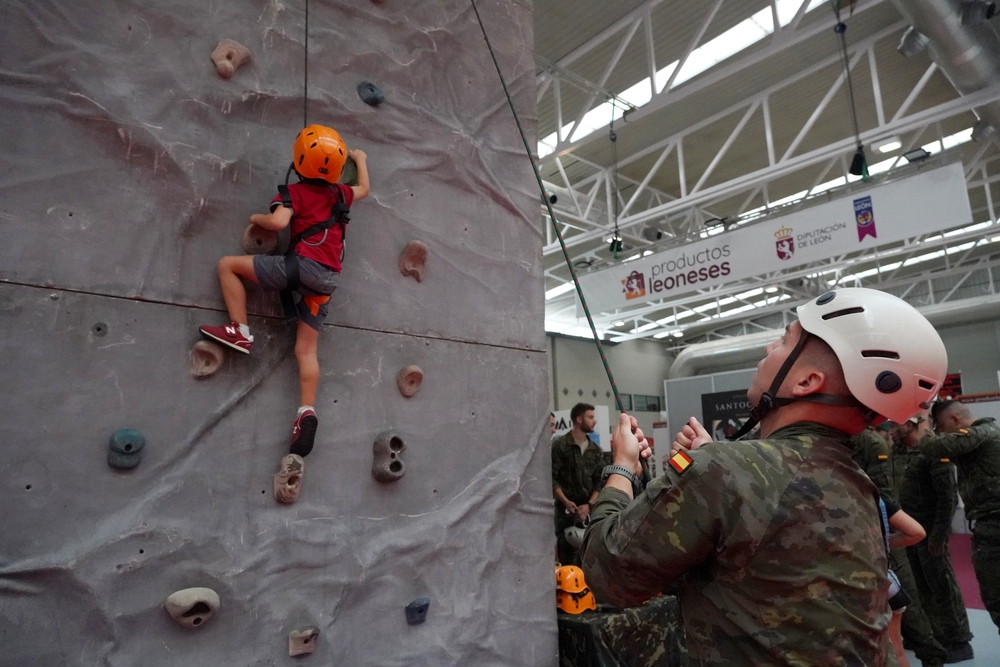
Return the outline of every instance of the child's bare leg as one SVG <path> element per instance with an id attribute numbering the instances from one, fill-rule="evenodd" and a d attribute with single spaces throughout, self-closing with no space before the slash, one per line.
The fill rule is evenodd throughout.
<path id="1" fill-rule="evenodd" d="M 227 256 L 220 259 L 218 266 L 218 272 L 222 294 L 231 320 L 239 324 L 247 324 L 246 291 L 242 281 L 246 280 L 254 283 L 258 283 L 253 267 L 253 256 L 248 255 L 244 256 Z"/>
<path id="2" fill-rule="evenodd" d="M 319 331 L 300 321 L 298 324 L 295 353 L 299 368 L 300 388 L 300 406 L 314 406 L 316 397 L 320 371 L 317 354 Z"/>

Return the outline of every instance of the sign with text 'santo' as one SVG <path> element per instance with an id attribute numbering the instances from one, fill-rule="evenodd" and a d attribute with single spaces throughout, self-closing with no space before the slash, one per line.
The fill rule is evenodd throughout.
<path id="1" fill-rule="evenodd" d="M 972 217 L 962 164 L 954 163 L 883 184 L 777 218 L 698 241 L 617 266 L 581 276 L 580 283 L 591 310 L 595 312 L 609 311 L 670 298 L 731 281 L 798 267 L 840 255 L 971 223 Z M 578 315 L 583 314 L 578 300 Z"/>

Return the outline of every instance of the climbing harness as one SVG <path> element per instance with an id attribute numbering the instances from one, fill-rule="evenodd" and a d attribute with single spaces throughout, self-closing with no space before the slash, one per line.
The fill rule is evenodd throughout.
<path id="1" fill-rule="evenodd" d="M 285 289 L 281 291 L 281 301 L 286 317 L 292 318 L 296 317 L 295 292 L 301 293 L 306 300 L 312 297 L 327 297 L 321 301 L 313 299 L 309 306 L 314 315 L 317 314 L 319 305 L 327 300 L 330 296 L 314 292 L 300 283 L 299 256 L 294 252 L 298 244 L 320 233 L 325 233 L 335 225 L 340 225 L 342 245 L 341 262 L 346 250 L 346 230 L 349 219 L 348 215 L 349 209 L 345 202 L 340 188 L 322 179 L 301 178 L 299 183 L 332 188 L 335 194 L 335 202 L 332 207 L 330 217 L 325 221 L 311 225 L 292 237 L 284 257 L 284 265 L 287 282 Z M 290 210 L 294 211 L 288 183 L 291 173 L 295 170 L 292 163 L 286 173 L 285 183 L 277 185 L 282 205 Z"/>
<path id="2" fill-rule="evenodd" d="M 475 0 L 470 0 L 497 72 L 505 95 L 530 162 L 548 214 L 551 221 L 561 248 L 564 259 L 568 268 L 591 330 L 597 348 L 612 389 L 617 407 L 620 412 L 625 412 L 620 394 L 609 366 L 602 344 L 568 252 L 549 199 L 546 195 L 545 189 L 537 163 L 532 153 L 518 115 L 515 108 L 506 83 L 476 4 Z"/>

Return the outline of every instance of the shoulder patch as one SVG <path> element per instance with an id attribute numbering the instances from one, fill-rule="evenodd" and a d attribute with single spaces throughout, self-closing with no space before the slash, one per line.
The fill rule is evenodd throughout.
<path id="1" fill-rule="evenodd" d="M 889 455 L 887 454 L 879 454 L 877 458 L 880 460 L 887 460 L 889 457 Z"/>
<path id="2" fill-rule="evenodd" d="M 685 451 L 682 450 L 677 452 L 674 456 L 669 459 L 670 465 L 675 469 L 678 474 L 684 474 L 695 463 Z"/>
<path id="3" fill-rule="evenodd" d="M 962 428 L 963 429 L 959 429 L 959 433 L 963 434 L 967 434 L 969 433 L 968 429 Z"/>
<path id="4" fill-rule="evenodd" d="M 942 458 L 941 457 L 940 462 L 945 463 L 950 463 L 950 458 Z"/>

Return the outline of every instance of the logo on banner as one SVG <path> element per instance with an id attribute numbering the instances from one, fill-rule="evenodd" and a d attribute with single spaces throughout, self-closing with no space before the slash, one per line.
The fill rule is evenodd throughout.
<path id="1" fill-rule="evenodd" d="M 877 238 L 872 202 L 870 195 L 854 200 L 853 203 L 857 225 L 859 243 L 867 236 Z"/>
<path id="2" fill-rule="evenodd" d="M 626 299 L 629 300 L 646 296 L 645 281 L 644 275 L 638 271 L 633 271 L 626 279 L 621 281 L 623 285 L 623 291 L 626 295 Z"/>
<path id="3" fill-rule="evenodd" d="M 794 239 L 792 236 L 793 230 L 789 228 L 783 227 L 774 234 L 776 238 L 776 253 L 778 258 L 782 260 L 787 260 L 793 257 L 795 250 Z"/>

